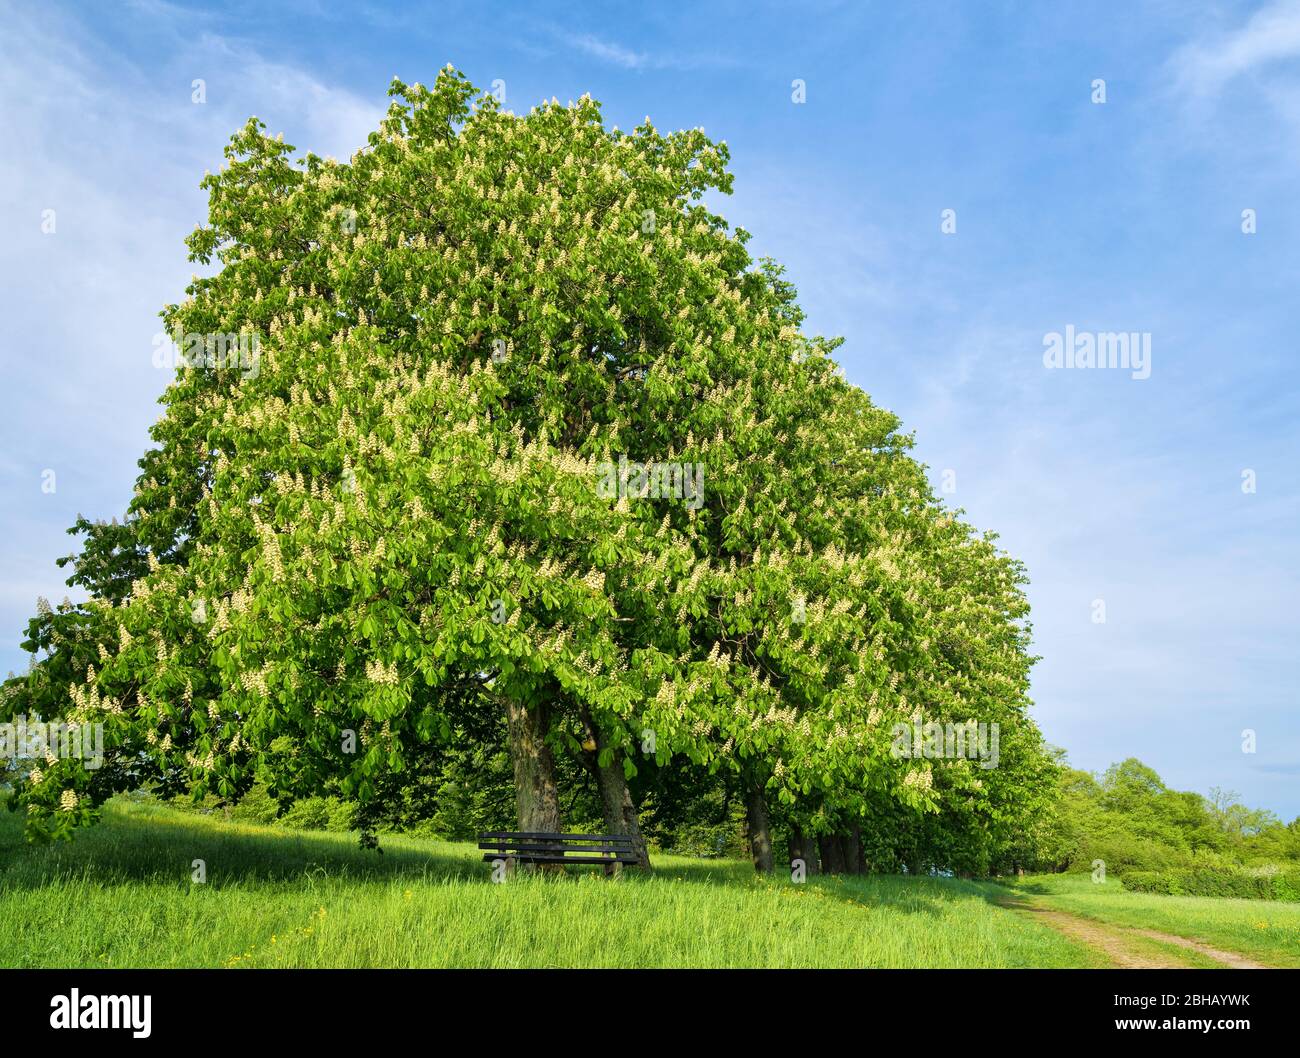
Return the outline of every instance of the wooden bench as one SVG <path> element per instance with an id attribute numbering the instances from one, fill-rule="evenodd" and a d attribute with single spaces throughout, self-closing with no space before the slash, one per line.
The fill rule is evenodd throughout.
<path id="1" fill-rule="evenodd" d="M 503 860 L 507 862 L 542 864 L 603 864 L 606 875 L 613 875 L 620 865 L 635 866 L 638 862 L 633 838 L 628 835 L 593 835 L 539 832 L 488 832 L 479 834 L 479 849 L 484 850 L 483 861 Z"/>

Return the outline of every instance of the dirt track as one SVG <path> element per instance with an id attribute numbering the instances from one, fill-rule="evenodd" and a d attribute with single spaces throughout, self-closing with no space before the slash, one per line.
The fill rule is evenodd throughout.
<path id="1" fill-rule="evenodd" d="M 1116 967 L 1136 969 L 1157 968 L 1191 968 L 1189 964 L 1171 956 L 1154 952 L 1147 946 L 1134 943 L 1134 938 L 1142 938 L 1176 946 L 1199 954 L 1216 962 L 1225 968 L 1244 969 L 1266 969 L 1265 965 L 1235 953 L 1223 951 L 1193 940 L 1153 930 L 1116 926 L 1062 911 L 1018 900 L 1011 900 L 1001 903 L 1004 907 L 1032 915 L 1062 934 L 1099 952 Z"/>

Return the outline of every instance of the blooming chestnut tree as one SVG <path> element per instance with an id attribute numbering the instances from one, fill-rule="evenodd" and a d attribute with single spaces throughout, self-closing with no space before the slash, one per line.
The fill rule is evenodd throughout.
<path id="1" fill-rule="evenodd" d="M 235 800 L 260 780 L 282 799 L 337 788 L 364 808 L 432 746 L 455 736 L 455 708 L 495 709 L 506 719 L 521 830 L 561 830 L 556 754 L 575 754 L 592 770 L 611 832 L 639 834 L 627 781 L 639 768 L 682 760 L 733 774 L 743 787 L 757 866 L 771 869 L 771 814 L 810 834 L 846 834 L 878 810 L 957 819 L 974 833 L 1015 826 L 1018 790 L 1037 779 L 1042 742 L 1027 713 L 1028 634 L 1021 568 L 936 502 L 896 420 L 841 377 L 831 342 L 805 334 L 793 288 L 703 201 L 707 191 L 729 192 L 728 150 L 699 131 L 609 130 L 591 98 L 512 115 L 447 67 L 431 87 L 394 82 L 388 117 L 349 161 L 303 156 L 252 120 L 231 140 L 222 169 L 205 177 L 210 217 L 187 240 L 204 272 L 162 318 L 189 350 L 238 339 L 239 357 L 188 358 L 166 391 L 126 524 L 87 532 L 74 576 L 96 593 L 90 603 L 37 615 L 27 645 L 45 656 L 32 674 L 6 687 L 5 712 L 38 706 L 78 724 L 104 724 L 105 767 L 54 758 L 19 784 L 33 836 L 66 834 L 114 792 L 147 783 Z M 1007 730 L 1005 783 L 965 761 L 900 760 L 892 745 L 897 724 L 996 721 Z"/>

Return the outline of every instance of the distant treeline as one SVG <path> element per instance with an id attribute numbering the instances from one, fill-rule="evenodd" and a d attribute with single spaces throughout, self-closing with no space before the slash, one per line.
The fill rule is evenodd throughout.
<path id="1" fill-rule="evenodd" d="M 1216 788 L 1207 796 L 1168 788 L 1154 770 L 1132 757 L 1098 776 L 1068 767 L 1062 768 L 1050 817 L 1043 828 L 1038 870 L 1103 872 L 1120 877 L 1126 889 L 1151 893 L 1300 901 L 1300 817 L 1286 825 L 1270 811 L 1245 807 L 1236 793 Z"/>

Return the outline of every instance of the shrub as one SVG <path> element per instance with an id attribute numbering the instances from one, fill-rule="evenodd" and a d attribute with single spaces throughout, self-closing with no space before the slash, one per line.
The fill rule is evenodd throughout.
<path id="1" fill-rule="evenodd" d="M 328 820 L 326 826 L 327 830 L 337 832 L 345 832 L 357 829 L 356 822 L 356 803 L 344 801 L 334 798 L 329 798 Z"/>
<path id="2" fill-rule="evenodd" d="M 1124 888 L 1128 891 L 1174 895 L 1171 875 L 1165 872 L 1140 870 L 1126 872 L 1121 879 Z"/>
<path id="3" fill-rule="evenodd" d="M 232 819 L 264 825 L 270 825 L 274 823 L 279 813 L 279 805 L 270 795 L 265 786 L 259 783 L 253 786 L 236 805 L 231 808 L 230 815 Z"/>
<path id="4" fill-rule="evenodd" d="M 1291 868 L 1272 875 L 1269 879 L 1275 900 L 1300 902 L 1300 868 Z"/>
<path id="5" fill-rule="evenodd" d="M 1235 868 L 1200 868 L 1174 869 L 1159 871 L 1126 871 L 1121 878 L 1125 890 L 1170 895 L 1184 895 L 1269 900 L 1300 901 L 1300 870 L 1279 871 L 1272 873 L 1253 872 Z"/>
<path id="6" fill-rule="evenodd" d="M 294 801 L 278 820 L 276 824 L 287 828 L 311 830 L 326 830 L 330 817 L 330 801 L 324 797 L 314 796 Z"/>

